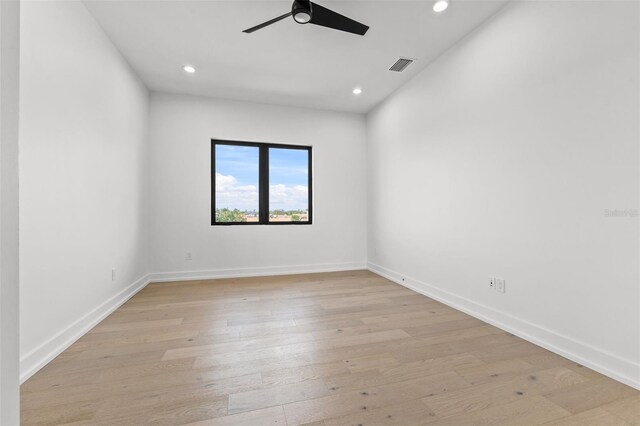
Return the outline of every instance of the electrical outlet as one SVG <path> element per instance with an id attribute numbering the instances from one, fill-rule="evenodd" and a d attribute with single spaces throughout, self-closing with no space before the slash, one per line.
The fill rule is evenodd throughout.
<path id="1" fill-rule="evenodd" d="M 489 288 L 495 290 L 496 288 L 496 281 L 495 277 L 488 277 Z"/>
<path id="2" fill-rule="evenodd" d="M 506 280 L 502 278 L 496 278 L 495 282 L 496 284 L 496 289 L 498 292 L 505 293 L 506 291 Z"/>
<path id="3" fill-rule="evenodd" d="M 114 281 L 116 280 L 116 270 L 117 269 L 113 268 L 111 270 L 111 280 Z"/>
<path id="4" fill-rule="evenodd" d="M 192 260 L 192 252 L 187 252 L 185 258 L 185 260 L 189 261 Z"/>

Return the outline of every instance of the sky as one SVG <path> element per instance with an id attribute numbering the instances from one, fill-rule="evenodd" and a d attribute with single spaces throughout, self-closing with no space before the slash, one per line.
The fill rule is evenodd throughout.
<path id="1" fill-rule="evenodd" d="M 245 210 L 258 210 L 258 193 L 259 181 L 258 165 L 259 151 L 257 147 L 222 145 L 216 145 L 216 207 Z M 269 152 L 269 162 L 270 210 L 280 209 L 287 210 L 306 210 L 308 197 L 308 151 L 302 150 L 271 148 Z"/>

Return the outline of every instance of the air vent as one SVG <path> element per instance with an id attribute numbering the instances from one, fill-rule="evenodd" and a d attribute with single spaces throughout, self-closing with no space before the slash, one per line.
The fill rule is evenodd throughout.
<path id="1" fill-rule="evenodd" d="M 390 71 L 401 72 L 405 70 L 414 60 L 412 59 L 404 58 L 400 58 L 396 63 L 391 66 Z"/>

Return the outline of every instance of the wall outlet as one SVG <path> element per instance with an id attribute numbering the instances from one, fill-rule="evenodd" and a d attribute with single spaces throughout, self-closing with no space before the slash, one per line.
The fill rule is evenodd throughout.
<path id="1" fill-rule="evenodd" d="M 192 252 L 187 252 L 185 258 L 185 260 L 190 261 L 192 260 Z"/>
<path id="2" fill-rule="evenodd" d="M 506 280 L 502 278 L 490 276 L 488 279 L 489 288 L 495 290 L 499 292 L 504 293 L 506 292 Z"/>
<path id="3" fill-rule="evenodd" d="M 116 270 L 117 269 L 113 268 L 111 270 L 111 280 L 114 281 L 116 280 Z"/>

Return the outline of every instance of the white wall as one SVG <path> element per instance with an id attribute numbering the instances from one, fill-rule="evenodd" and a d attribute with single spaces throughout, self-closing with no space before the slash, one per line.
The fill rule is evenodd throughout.
<path id="1" fill-rule="evenodd" d="M 365 266 L 365 118 L 360 115 L 152 93 L 150 107 L 150 147 L 152 194 L 151 213 L 151 233 L 154 262 L 152 269 L 157 279 L 194 276 L 214 276 L 321 270 L 352 269 Z M 211 226 L 210 150 L 212 138 L 308 145 L 313 145 L 314 169 L 314 224 L 307 226 Z M 184 260 L 186 252 L 193 252 L 193 261 Z"/>
<path id="2" fill-rule="evenodd" d="M 148 272 L 147 240 L 146 177 L 148 92 L 81 3 L 49 1 L 45 2 L 22 2 L 20 163 L 21 243 L 20 253 L 21 293 L 20 305 L 22 374 L 26 377 L 103 315 L 107 308 L 130 292 Z M 112 283 L 111 268 L 116 267 L 116 279 Z"/>
<path id="3" fill-rule="evenodd" d="M 18 302 L 19 298 L 18 197 L 18 143 L 19 113 L 19 43 L 20 3 L 16 1 L 0 1 L 0 343 L 0 424 L 10 426 L 19 424 L 19 325 Z"/>
<path id="4" fill-rule="evenodd" d="M 639 159 L 639 51 L 639 6 L 638 2 L 514 2 L 445 54 L 368 116 L 369 179 L 368 257 L 371 268 L 439 298 L 588 364 L 621 380 L 640 386 L 640 336 L 639 217 L 605 218 L 605 209 L 638 209 L 640 188 Z M 507 292 L 503 294 L 488 289 L 487 278 L 490 274 L 506 278 Z"/>

